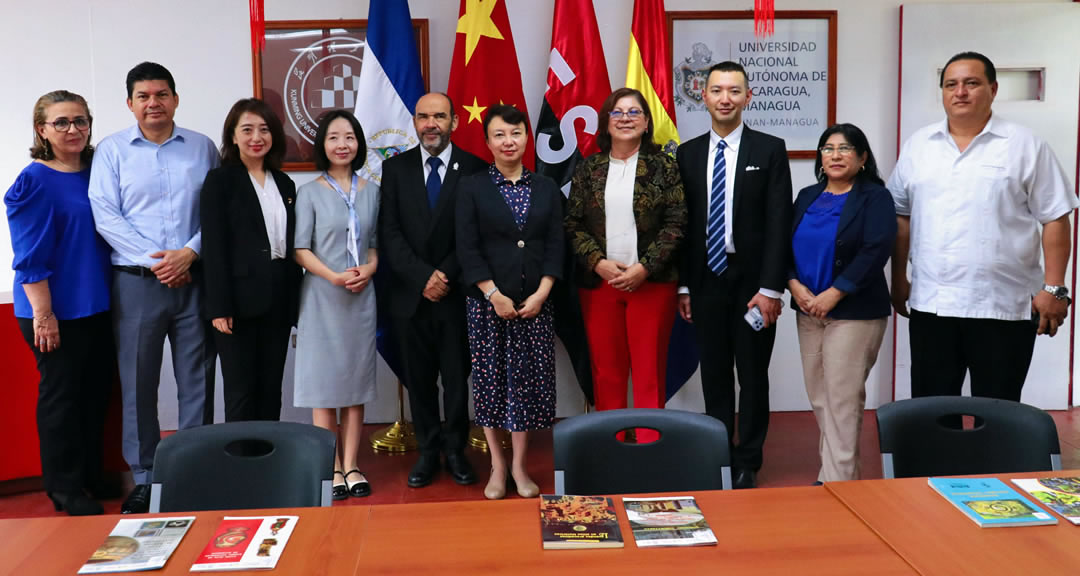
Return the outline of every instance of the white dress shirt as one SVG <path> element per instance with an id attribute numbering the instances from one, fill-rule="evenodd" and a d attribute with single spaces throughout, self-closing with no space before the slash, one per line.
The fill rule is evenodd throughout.
<path id="1" fill-rule="evenodd" d="M 285 257 L 286 251 L 287 214 L 286 209 L 275 181 L 270 171 L 265 173 L 265 185 L 261 187 L 253 175 L 249 171 L 249 178 L 256 191 L 263 217 L 271 251 L 271 259 L 281 259 Z"/>
<path id="2" fill-rule="evenodd" d="M 1041 246 L 1040 225 L 1057 219 L 1080 206 L 1065 173 L 1047 144 L 1026 128 L 994 116 L 962 153 L 949 133 L 947 120 L 922 128 L 904 143 L 895 169 L 887 185 L 893 195 L 897 214 L 910 216 L 910 260 L 912 264 L 912 283 L 909 305 L 913 310 L 951 317 L 1020 320 L 1031 319 L 1031 297 L 1041 289 L 1044 277 L 1040 262 Z"/>
<path id="3" fill-rule="evenodd" d="M 637 229 L 633 206 L 634 193 L 639 154 L 635 152 L 632 156 L 624 161 L 609 156 L 609 168 L 604 192 L 605 210 L 606 258 L 628 266 L 638 262 L 639 257 L 637 249 Z"/>
<path id="4" fill-rule="evenodd" d="M 440 181 L 444 181 L 449 165 L 450 159 L 452 152 L 452 144 L 448 144 L 446 148 L 437 156 L 441 161 L 439 168 L 439 173 Z M 422 169 L 425 183 L 431 172 L 431 168 L 428 164 L 428 159 L 433 156 L 421 145 L 420 148 Z"/>
<path id="5" fill-rule="evenodd" d="M 736 253 L 733 232 L 733 216 L 735 201 L 735 181 L 738 176 L 736 168 L 744 125 L 742 123 L 723 139 L 726 146 L 723 152 L 726 166 L 725 187 L 725 245 L 727 254 Z M 707 160 L 705 218 L 707 231 L 711 202 L 714 168 L 721 138 L 714 130 L 710 130 L 709 151 Z M 768 297 L 778 300 L 783 295 L 779 292 L 762 287 L 758 292 Z M 681 285 L 678 291 L 681 294 L 689 294 L 689 289 Z"/>

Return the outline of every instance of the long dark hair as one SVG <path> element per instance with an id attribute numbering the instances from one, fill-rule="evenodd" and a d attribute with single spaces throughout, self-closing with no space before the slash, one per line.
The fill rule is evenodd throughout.
<path id="1" fill-rule="evenodd" d="M 883 186 L 884 182 L 878 170 L 875 158 L 865 135 L 857 126 L 849 123 L 841 123 L 830 126 L 822 133 L 817 146 L 814 172 L 818 182 L 823 182 L 826 178 L 822 169 L 822 155 L 820 150 L 833 134 L 841 134 L 849 144 L 853 146 L 857 156 L 861 156 L 865 153 L 867 157 L 862 169 L 856 175 L 856 179 L 864 179 Z"/>
<path id="2" fill-rule="evenodd" d="M 643 94 L 634 88 L 624 87 L 616 90 L 605 100 L 599 112 L 596 140 L 598 146 L 602 152 L 609 153 L 611 149 L 611 136 L 608 130 L 610 114 L 618 101 L 627 96 L 633 96 L 644 113 L 647 124 L 640 147 L 640 151 L 647 154 L 659 152 L 660 146 L 653 140 L 655 131 L 651 110 Z"/>
<path id="3" fill-rule="evenodd" d="M 221 153 L 223 164 L 234 164 L 241 163 L 239 150 L 233 139 L 235 130 L 242 115 L 246 112 L 259 116 L 265 121 L 269 130 L 271 139 L 271 147 L 264 157 L 263 162 L 265 169 L 279 169 L 286 153 L 286 138 L 282 124 L 270 106 L 261 100 L 252 98 L 238 100 L 228 113 L 223 127 Z"/>

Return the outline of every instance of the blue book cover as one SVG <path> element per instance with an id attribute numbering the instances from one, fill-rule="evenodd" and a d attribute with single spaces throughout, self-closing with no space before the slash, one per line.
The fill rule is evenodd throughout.
<path id="1" fill-rule="evenodd" d="M 997 478 L 928 478 L 929 485 L 981 527 L 1012 526 L 1026 526 L 1052 524 L 1057 524 L 1057 519 L 1044 511 Z"/>

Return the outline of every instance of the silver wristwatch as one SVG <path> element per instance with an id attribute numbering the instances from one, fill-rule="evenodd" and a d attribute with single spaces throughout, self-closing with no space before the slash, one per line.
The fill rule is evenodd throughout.
<path id="1" fill-rule="evenodd" d="M 1065 286 L 1059 286 L 1044 284 L 1043 287 L 1043 291 L 1049 293 L 1059 300 L 1067 300 L 1069 297 L 1069 289 Z"/>
<path id="2" fill-rule="evenodd" d="M 484 297 L 486 301 L 490 301 L 490 299 L 498 290 L 497 285 L 496 287 L 492 287 L 492 289 L 484 293 Z"/>

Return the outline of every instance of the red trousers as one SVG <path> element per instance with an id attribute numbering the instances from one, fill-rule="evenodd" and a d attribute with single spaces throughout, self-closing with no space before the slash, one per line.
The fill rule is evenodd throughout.
<path id="1" fill-rule="evenodd" d="M 605 283 L 594 289 L 579 289 L 579 295 L 591 354 L 595 408 L 599 410 L 626 408 L 628 379 L 633 374 L 633 403 L 635 408 L 663 408 L 665 403 L 667 352 L 677 306 L 676 283 L 655 283 L 646 281 L 633 292 L 618 291 Z M 637 429 L 637 442 L 646 443 L 658 440 L 658 433 L 648 429 Z"/>

